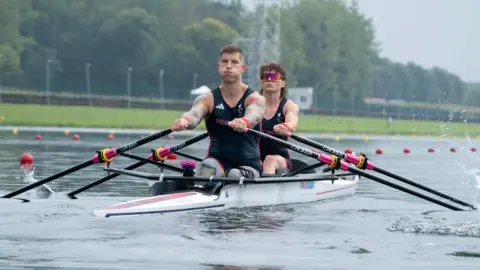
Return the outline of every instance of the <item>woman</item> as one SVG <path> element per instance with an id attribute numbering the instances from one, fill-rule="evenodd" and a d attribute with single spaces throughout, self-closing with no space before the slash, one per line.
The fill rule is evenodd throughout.
<path id="1" fill-rule="evenodd" d="M 260 74 L 261 85 L 260 94 L 264 96 L 266 101 L 266 108 L 262 122 L 262 131 L 270 135 L 286 140 L 288 139 L 288 134 L 296 130 L 298 123 L 298 105 L 286 98 L 287 88 L 287 79 L 286 72 L 280 64 L 274 63 L 269 63 L 260 68 Z M 263 165 L 263 176 L 270 176 L 292 170 L 292 163 L 289 152 L 285 147 L 274 142 L 268 139 L 261 139 L 260 146 L 261 158 Z"/>

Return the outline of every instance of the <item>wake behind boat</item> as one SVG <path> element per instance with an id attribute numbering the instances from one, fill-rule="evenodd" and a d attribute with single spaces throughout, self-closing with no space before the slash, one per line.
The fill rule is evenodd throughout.
<path id="1" fill-rule="evenodd" d="M 239 179 L 216 177 L 210 180 L 215 181 L 229 182 L 217 189 L 213 188 L 211 191 L 205 190 L 204 186 L 192 186 L 185 190 L 145 198 L 137 199 L 104 207 L 94 210 L 94 214 L 101 217 L 136 215 L 145 215 L 192 211 L 210 209 L 220 210 L 230 208 L 275 205 L 321 201 L 353 195 L 355 192 L 359 177 L 351 174 L 337 176 L 312 172 L 314 173 L 304 173 L 293 176 L 256 178 L 250 179 Z M 161 175 L 148 174 L 116 169 L 106 169 L 112 172 L 134 176 L 151 180 L 156 179 L 163 181 L 184 181 L 207 180 L 196 177 L 178 177 L 174 178 Z"/>

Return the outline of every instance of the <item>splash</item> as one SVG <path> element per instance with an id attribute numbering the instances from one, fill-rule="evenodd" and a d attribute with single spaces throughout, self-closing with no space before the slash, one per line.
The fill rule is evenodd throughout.
<path id="1" fill-rule="evenodd" d="M 50 197 L 50 196 L 55 194 L 55 193 L 52 188 L 45 184 L 44 184 L 34 190 L 36 196 L 41 198 L 45 198 Z M 28 184 L 31 184 L 37 182 L 35 178 L 35 167 L 31 167 L 33 168 L 22 168 L 22 169 L 24 173 L 24 179 L 23 181 Z M 31 192 L 27 192 L 28 195 L 31 196 L 33 191 Z"/>
<path id="2" fill-rule="evenodd" d="M 407 217 L 401 217 L 393 222 L 387 229 L 388 230 L 394 232 L 399 232 L 419 234 L 423 234 L 443 236 L 449 236 L 472 237 L 480 238 L 480 222 L 469 222 L 453 223 L 446 221 L 446 219 L 442 218 L 424 217 L 429 220 L 423 222 L 419 221 L 415 221 Z"/>

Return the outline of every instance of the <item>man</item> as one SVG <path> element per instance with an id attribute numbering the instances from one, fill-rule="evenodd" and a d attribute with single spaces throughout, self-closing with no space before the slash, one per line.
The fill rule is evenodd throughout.
<path id="1" fill-rule="evenodd" d="M 191 109 L 180 118 L 174 121 L 171 127 L 172 131 L 180 131 L 186 129 L 194 129 L 204 118 L 210 141 L 207 158 L 203 160 L 197 169 L 196 174 L 202 176 L 255 177 L 259 177 L 262 171 L 262 167 L 260 159 L 259 140 L 257 136 L 245 131 L 246 128 L 253 128 L 260 131 L 262 117 L 265 111 L 265 98 L 253 90 L 247 85 L 242 82 L 242 75 L 246 69 L 243 52 L 238 45 L 226 45 L 220 51 L 219 61 L 216 66 L 221 77 L 221 85 L 210 92 L 196 98 Z"/>
<path id="2" fill-rule="evenodd" d="M 261 86 L 260 93 L 265 97 L 266 103 L 266 109 L 262 123 L 262 128 L 265 133 L 275 136 L 284 140 L 289 139 L 286 135 L 295 131 L 298 124 L 298 116 L 299 110 L 298 105 L 286 98 L 287 86 L 287 79 L 286 72 L 280 64 L 270 63 L 260 67 L 260 74 Z M 260 143 L 261 159 L 263 162 L 263 176 L 269 176 L 292 170 L 292 162 L 288 150 L 279 144 L 267 139 L 262 139 Z"/>

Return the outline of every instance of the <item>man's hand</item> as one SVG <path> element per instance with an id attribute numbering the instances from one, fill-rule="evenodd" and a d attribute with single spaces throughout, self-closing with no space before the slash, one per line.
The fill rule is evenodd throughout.
<path id="1" fill-rule="evenodd" d="M 186 118 L 182 117 L 183 118 L 178 119 L 173 122 L 171 126 L 171 130 L 175 132 L 185 130 L 188 126 L 189 122 Z"/>
<path id="2" fill-rule="evenodd" d="M 286 124 L 278 124 L 274 126 L 273 129 L 276 135 L 286 136 L 290 134 L 290 132 L 289 128 L 287 128 Z"/>
<path id="3" fill-rule="evenodd" d="M 235 118 L 235 119 L 229 122 L 228 121 L 228 126 L 234 129 L 235 131 L 240 132 L 245 132 L 245 131 L 247 128 L 247 123 L 244 119 L 240 118 Z"/>

